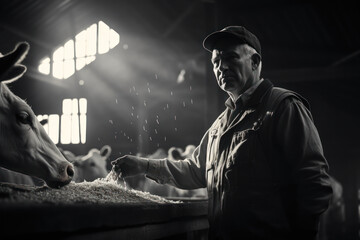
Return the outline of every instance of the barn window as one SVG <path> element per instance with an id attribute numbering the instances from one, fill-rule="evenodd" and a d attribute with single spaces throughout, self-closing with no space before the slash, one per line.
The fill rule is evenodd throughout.
<path id="1" fill-rule="evenodd" d="M 50 73 L 50 59 L 51 58 L 47 57 L 42 60 L 41 61 L 39 67 L 39 71 L 44 74 L 49 75 Z"/>
<path id="2" fill-rule="evenodd" d="M 49 136 L 52 141 L 56 144 L 59 142 L 59 115 L 57 114 L 52 114 L 48 115 L 44 114 L 46 115 L 38 115 L 37 117 L 39 121 L 43 121 L 43 120 L 47 121 L 43 124 L 43 126 L 46 132 Z"/>
<path id="3" fill-rule="evenodd" d="M 75 40 L 71 39 L 66 42 L 66 43 L 55 50 L 52 55 L 52 60 L 48 57 L 41 60 L 38 68 L 39 72 L 46 75 L 50 75 L 52 72 L 52 76 L 58 79 L 66 79 L 73 75 L 77 71 L 89 64 L 96 59 L 96 54 L 102 54 L 106 53 L 120 43 L 120 35 L 103 22 L 99 21 L 98 23 L 93 24 L 76 35 Z"/>
<path id="4" fill-rule="evenodd" d="M 59 137 L 61 144 L 73 144 L 86 143 L 86 125 L 87 103 L 87 99 L 83 98 L 78 99 L 74 98 L 72 99 L 64 99 L 62 103 L 62 113 L 61 118 L 58 114 L 44 115 L 37 115 L 38 121 L 47 120 L 47 122 L 43 124 L 45 130 L 51 139 L 55 144 L 59 144 Z"/>
<path id="5" fill-rule="evenodd" d="M 77 99 L 76 97 L 72 99 L 64 99 L 62 104 L 61 127 L 61 133 L 60 138 L 61 136 L 60 142 L 63 144 L 70 144 L 70 143 L 74 144 L 85 143 L 86 141 L 86 122 L 87 104 L 87 100 L 84 98 Z"/>

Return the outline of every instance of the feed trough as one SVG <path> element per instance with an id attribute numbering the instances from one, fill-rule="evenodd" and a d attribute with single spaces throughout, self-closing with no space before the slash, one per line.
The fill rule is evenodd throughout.
<path id="1" fill-rule="evenodd" d="M 187 236 L 192 235 L 204 235 L 208 227 L 207 216 L 207 201 L 174 201 L 144 192 L 128 189 L 114 181 L 108 181 L 104 179 L 98 179 L 92 182 L 73 183 L 58 189 L 54 189 L 44 186 L 38 187 L 10 184 L 0 184 L 0 211 L 1 219 L 0 230 L 5 237 L 36 237 L 42 239 L 94 239 L 153 239 L 164 238 L 181 235 Z"/>

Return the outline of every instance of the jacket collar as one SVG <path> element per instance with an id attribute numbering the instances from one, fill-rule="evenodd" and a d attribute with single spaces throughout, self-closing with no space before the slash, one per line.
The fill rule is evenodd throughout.
<path id="1" fill-rule="evenodd" d="M 260 103 L 262 97 L 265 93 L 268 90 L 273 87 L 273 85 L 268 79 L 264 79 L 259 85 L 256 85 L 250 88 L 246 91 L 237 99 L 235 103 L 234 103 L 230 97 L 226 100 L 225 105 L 225 106 L 231 110 L 235 110 L 236 107 L 239 107 L 239 105 L 243 105 L 241 106 L 247 108 L 253 107 Z"/>
<path id="2" fill-rule="evenodd" d="M 266 92 L 272 88 L 273 88 L 273 84 L 268 79 L 264 79 L 264 80 L 256 89 L 250 98 L 244 105 L 245 108 L 251 108 L 257 106 L 262 100 L 262 99 Z"/>
<path id="3" fill-rule="evenodd" d="M 238 106 L 238 110 L 240 110 L 239 107 L 243 110 L 247 110 L 249 111 L 244 111 L 248 113 L 254 112 L 253 111 L 262 100 L 263 96 L 273 87 L 273 84 L 268 80 L 266 79 L 265 78 L 250 96 L 248 100 L 242 106 Z M 220 127 L 223 127 L 228 118 L 230 113 L 229 109 L 232 109 L 228 107 L 218 118 L 220 122 Z M 241 120 L 246 114 L 239 119 L 235 119 L 230 123 L 228 128 L 225 128 L 221 135 L 225 134 L 236 125 L 237 122 L 241 121 Z M 239 105 L 243 104 L 240 100 Z M 238 104 L 239 98 L 236 103 Z"/>

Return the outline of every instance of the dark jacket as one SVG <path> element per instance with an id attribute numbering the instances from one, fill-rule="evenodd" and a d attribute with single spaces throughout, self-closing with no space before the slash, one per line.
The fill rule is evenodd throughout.
<path id="1" fill-rule="evenodd" d="M 328 165 L 323 153 L 321 142 L 306 101 L 296 93 L 280 88 L 274 88 L 270 81 L 264 80 L 248 98 L 240 97 L 235 104 L 227 100 L 227 108 L 216 120 L 204 136 L 190 160 L 177 162 L 166 160 L 151 162 L 148 176 L 162 183 L 169 183 L 182 188 L 192 188 L 208 186 L 209 204 L 210 238 L 229 239 L 233 237 L 237 239 L 315 239 L 318 229 L 319 215 L 327 209 L 332 193 L 328 173 Z"/>
<path id="2" fill-rule="evenodd" d="M 328 165 L 324 157 L 321 143 L 306 101 L 299 95 L 284 89 L 274 88 L 269 80 L 264 80 L 252 95 L 248 102 L 238 101 L 232 110 L 230 105 L 219 117 L 210 129 L 210 137 L 208 145 L 207 177 L 210 206 L 209 211 L 212 229 L 222 237 L 241 236 L 251 239 L 309 239 L 314 239 L 318 229 L 319 215 L 327 209 L 331 196 L 332 191 L 328 174 Z M 281 101 L 273 105 L 282 94 Z M 235 119 L 229 124 L 229 118 Z"/>

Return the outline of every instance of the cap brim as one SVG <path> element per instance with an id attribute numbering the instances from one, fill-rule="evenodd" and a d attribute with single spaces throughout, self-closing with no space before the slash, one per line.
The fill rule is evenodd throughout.
<path id="1" fill-rule="evenodd" d="M 235 39 L 239 40 L 239 37 L 238 37 L 232 33 L 219 31 L 211 34 L 206 37 L 203 42 L 203 46 L 207 51 L 212 52 L 214 48 L 216 43 L 220 40 L 225 39 Z"/>

